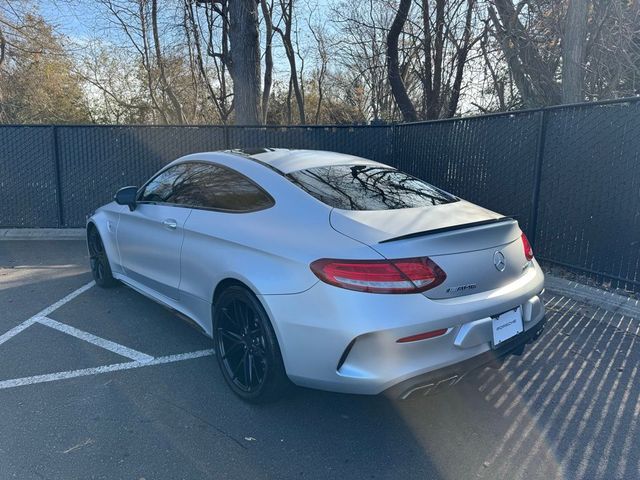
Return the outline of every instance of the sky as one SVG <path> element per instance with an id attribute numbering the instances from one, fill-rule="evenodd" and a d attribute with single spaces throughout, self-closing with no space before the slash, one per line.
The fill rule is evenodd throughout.
<path id="1" fill-rule="evenodd" d="M 94 36 L 97 19 L 96 12 L 103 10 L 103 8 L 96 0 L 32 0 L 32 3 L 37 6 L 43 17 L 57 26 L 59 31 L 71 37 L 81 38 Z M 316 4 L 318 9 L 328 11 L 332 0 L 313 0 L 312 2 L 304 0 L 298 3 L 300 5 L 307 5 Z M 165 0 L 160 3 L 170 7 L 176 6 L 182 2 L 178 0 Z"/>
<path id="2" fill-rule="evenodd" d="M 72 38 L 87 38 L 92 34 L 93 28 L 90 11 L 92 11 L 96 2 L 89 0 L 74 0 L 70 1 L 50 0 L 41 0 L 34 3 L 38 8 L 43 17 L 50 22 L 56 25 L 58 31 Z M 88 7 L 86 9 L 83 3 Z"/>
<path id="3" fill-rule="evenodd" d="M 33 4 L 37 7 L 43 17 L 50 23 L 56 27 L 56 31 L 66 36 L 80 49 L 90 41 L 98 39 L 103 42 L 129 46 L 129 41 L 119 29 L 113 27 L 109 28 L 106 9 L 96 0 L 32 0 Z M 320 12 L 324 10 L 329 11 L 330 4 L 336 0 L 298 0 L 299 10 L 299 19 L 302 27 L 306 21 L 306 9 L 316 5 Z M 279 42 L 274 42 L 274 73 L 277 79 L 281 74 L 288 72 L 289 66 Z M 160 0 L 161 8 L 178 8 L 183 0 Z M 311 34 L 305 35 L 313 42 Z M 264 41 L 263 34 L 260 39 Z M 322 18 L 323 14 L 318 17 Z"/>

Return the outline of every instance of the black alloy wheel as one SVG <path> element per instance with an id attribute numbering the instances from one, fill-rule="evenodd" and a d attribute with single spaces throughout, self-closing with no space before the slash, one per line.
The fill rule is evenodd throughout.
<path id="1" fill-rule="evenodd" d="M 88 234 L 88 246 L 90 258 L 90 266 L 93 277 L 97 285 L 104 288 L 110 288 L 117 285 L 117 281 L 113 276 L 105 249 L 99 233 L 96 227 L 90 226 Z"/>
<path id="2" fill-rule="evenodd" d="M 289 382 L 285 372 L 276 336 L 266 313 L 257 298 L 245 288 L 238 286 L 232 286 L 225 290 L 215 302 L 214 311 L 214 336 L 217 360 L 227 383 L 236 394 L 245 400 L 254 403 L 264 403 L 277 400 L 286 392 Z"/>

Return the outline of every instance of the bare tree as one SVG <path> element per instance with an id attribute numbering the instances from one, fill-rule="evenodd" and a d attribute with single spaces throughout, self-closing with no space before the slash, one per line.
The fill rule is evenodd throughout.
<path id="1" fill-rule="evenodd" d="M 324 86 L 328 68 L 329 60 L 329 48 L 326 32 L 322 25 L 314 25 L 311 18 L 314 12 L 311 12 L 307 25 L 312 34 L 316 44 L 319 67 L 316 72 L 317 96 L 317 101 L 314 118 L 314 123 L 316 124 L 320 123 L 320 115 L 322 110 L 322 106 L 324 98 Z"/>
<path id="2" fill-rule="evenodd" d="M 493 0 L 493 6 L 489 5 L 488 10 L 494 29 L 494 34 L 502 46 L 506 60 L 512 73 L 515 82 L 522 96 L 525 105 L 530 107 L 560 103 L 561 95 L 560 89 L 555 76 L 555 58 L 547 56 L 546 59 L 536 47 L 537 43 L 533 35 L 533 30 L 525 27 L 520 18 L 520 9 L 526 5 L 522 4 L 517 10 L 511 0 Z"/>
<path id="3" fill-rule="evenodd" d="M 296 61 L 296 51 L 294 47 L 294 41 L 292 36 L 294 21 L 294 0 L 279 0 L 281 15 L 281 19 L 284 24 L 284 30 L 279 26 L 274 25 L 273 28 L 280 36 L 283 44 L 290 69 L 290 86 L 295 96 L 300 124 L 305 124 L 306 122 L 304 99 Z"/>
<path id="4" fill-rule="evenodd" d="M 253 0 L 229 0 L 228 6 L 229 10 L 229 36 L 230 42 L 229 63 L 234 89 L 235 123 L 240 125 L 245 124 L 260 124 L 260 82 L 261 78 L 260 71 L 260 46 L 259 39 L 257 2 Z"/>
<path id="5" fill-rule="evenodd" d="M 422 0 L 421 4 L 422 36 L 422 61 L 418 73 L 422 86 L 422 117 L 428 119 L 454 116 L 458 109 L 470 51 L 483 35 L 483 28 L 479 28 L 474 19 L 475 0 L 437 0 L 433 2 Z"/>
<path id="6" fill-rule="evenodd" d="M 607 0 L 593 0 L 593 5 L 588 9 L 589 13 L 586 41 L 584 47 L 584 56 L 583 65 L 585 76 L 585 97 L 591 100 L 598 99 L 638 95 L 640 91 L 640 0 L 632 0 L 628 2 L 614 2 Z"/>
<path id="7" fill-rule="evenodd" d="M 4 62 L 5 57 L 6 45 L 6 40 L 3 33 L 2 28 L 0 28 L 0 68 Z"/>
<path id="8" fill-rule="evenodd" d="M 400 71 L 399 52 L 399 39 L 408 16 L 411 5 L 411 0 L 401 0 L 395 17 L 387 35 L 387 66 L 389 83 L 394 97 L 403 117 L 404 121 L 409 122 L 416 121 L 418 117 L 414 106 L 409 96 Z"/>
<path id="9" fill-rule="evenodd" d="M 599 99 L 636 94 L 638 86 L 640 44 L 636 42 L 640 15 L 640 1 L 580 0 L 569 0 L 562 2 L 491 0 L 488 9 L 495 37 L 499 41 L 514 82 L 525 106 L 533 107 L 543 105 L 578 102 L 587 99 Z"/>
<path id="10" fill-rule="evenodd" d="M 563 103 L 576 103 L 584 100 L 584 82 L 585 76 L 584 61 L 585 47 L 587 35 L 588 8 L 589 0 L 570 0 L 565 21 L 562 43 L 562 99 Z"/>
<path id="11" fill-rule="evenodd" d="M 173 110 L 172 114 L 176 122 L 181 123 L 185 123 L 185 118 L 182 106 L 169 82 L 167 80 L 163 56 L 160 44 L 160 36 L 158 26 L 158 4 L 157 0 L 151 0 L 151 19 L 152 31 L 155 53 L 155 58 L 159 72 L 159 77 L 162 88 L 166 93 L 170 100 Z"/>
<path id="12" fill-rule="evenodd" d="M 356 122 L 437 119 L 478 111 L 483 112 L 634 95 L 640 94 L 640 0 L 338 0 L 302 2 L 294 0 L 184 0 L 168 3 L 157 0 L 100 0 L 90 3 L 77 0 L 56 0 L 56 5 L 79 9 L 94 21 L 95 38 L 76 43 L 37 19 L 37 3 L 30 0 L 0 0 L 0 114 L 4 120 L 15 117 L 16 109 L 30 94 L 38 93 L 22 118 L 33 118 L 36 111 L 54 119 L 53 104 L 68 112 L 58 118 L 89 118 L 95 122 L 174 123 L 252 123 Z M 61 88 L 30 81 L 31 91 L 16 74 L 29 75 L 28 66 L 38 69 L 35 58 L 57 69 Z M 90 112 L 64 101 L 63 82 L 77 86 L 78 81 L 84 82 L 79 95 L 91 108 Z M 58 92 L 60 103 L 53 102 L 52 92 Z"/>
<path id="13" fill-rule="evenodd" d="M 137 54 L 144 73 L 145 87 L 154 110 L 159 114 L 163 123 L 170 123 L 172 116 L 161 100 L 157 86 L 157 80 L 154 69 L 153 56 L 150 46 L 149 35 L 149 21 L 148 0 L 99 0 L 106 10 L 110 24 L 117 27 L 124 35 L 132 49 Z M 96 81 L 94 86 L 101 87 L 102 82 Z"/>
<path id="14" fill-rule="evenodd" d="M 272 18 L 274 9 L 273 0 L 260 0 L 261 7 L 265 26 L 265 31 L 266 41 L 264 54 L 265 60 L 265 68 L 263 86 L 261 107 L 262 118 L 262 122 L 266 124 L 267 123 L 269 103 L 273 78 L 273 60 L 272 45 L 274 33 Z"/>
<path id="15" fill-rule="evenodd" d="M 398 113 L 389 84 L 386 63 L 386 41 L 389 25 L 393 22 L 394 12 L 390 0 L 369 0 L 361 2 L 352 2 L 345 0 L 333 7 L 332 13 L 340 33 L 332 43 L 332 57 L 341 70 L 336 79 L 349 96 L 345 100 L 360 111 L 360 116 L 375 121 L 382 119 L 389 120 L 397 119 Z M 406 71 L 404 58 L 400 58 L 401 70 Z"/>
<path id="16" fill-rule="evenodd" d="M 454 39 L 456 53 L 455 54 L 455 73 L 448 106 L 447 117 L 454 117 L 458 108 L 467 60 L 470 50 L 474 44 L 478 42 L 482 38 L 482 34 L 478 35 L 474 40 L 472 26 L 473 15 L 473 9 L 475 4 L 475 0 L 466 0 L 466 10 L 462 38 L 458 41 Z"/>
<path id="17" fill-rule="evenodd" d="M 6 40 L 3 33 L 1 26 L 0 27 L 0 73 L 5 59 L 6 45 Z M 4 105 L 3 98 L 3 91 L 0 87 L 0 123 L 4 120 L 5 115 L 3 105 Z"/>
<path id="18" fill-rule="evenodd" d="M 193 45 L 194 59 L 198 75 L 206 90 L 208 98 L 212 103 L 222 123 L 227 124 L 232 108 L 230 99 L 234 96 L 228 85 L 229 35 L 228 9 L 226 3 L 202 2 L 195 0 L 185 0 L 185 29 L 188 46 Z M 203 15 L 199 14 L 198 10 L 202 11 Z"/>

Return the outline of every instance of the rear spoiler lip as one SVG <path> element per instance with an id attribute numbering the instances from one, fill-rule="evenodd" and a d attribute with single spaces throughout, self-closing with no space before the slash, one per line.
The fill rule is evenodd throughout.
<path id="1" fill-rule="evenodd" d="M 402 240 L 424 236 L 434 235 L 436 234 L 458 230 L 505 222 L 515 221 L 515 219 L 511 217 L 500 217 L 500 218 L 460 224 L 441 228 L 412 233 L 383 240 L 377 243 L 382 244 Z"/>

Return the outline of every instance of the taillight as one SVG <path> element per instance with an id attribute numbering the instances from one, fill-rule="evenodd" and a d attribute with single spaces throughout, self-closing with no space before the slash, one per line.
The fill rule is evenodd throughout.
<path id="1" fill-rule="evenodd" d="M 440 267 L 427 257 L 393 260 L 349 260 L 321 259 L 313 262 L 310 267 L 316 276 L 324 282 L 341 288 L 372 293 L 416 293 L 426 291 L 443 283 L 446 278 L 446 274 Z"/>
<path id="2" fill-rule="evenodd" d="M 521 236 L 523 242 L 524 252 L 525 256 L 528 261 L 533 260 L 534 256 L 533 250 L 525 234 L 523 232 Z"/>

